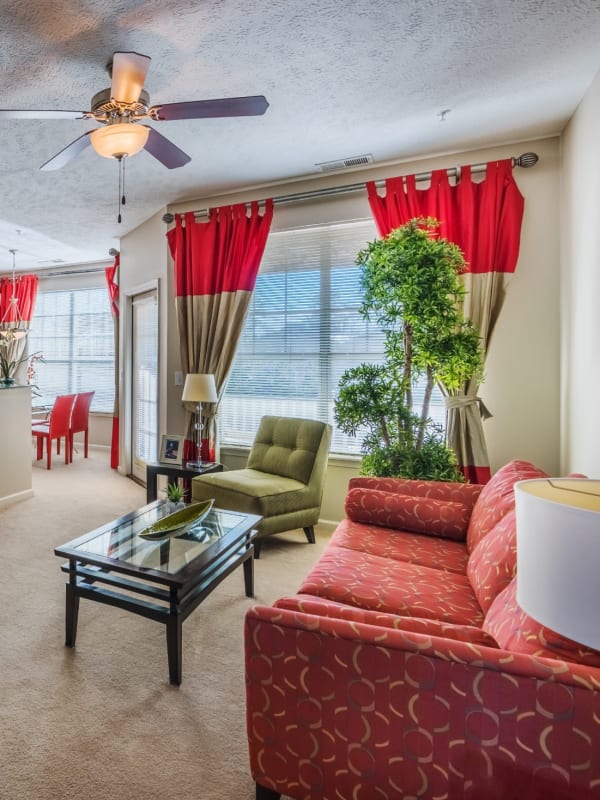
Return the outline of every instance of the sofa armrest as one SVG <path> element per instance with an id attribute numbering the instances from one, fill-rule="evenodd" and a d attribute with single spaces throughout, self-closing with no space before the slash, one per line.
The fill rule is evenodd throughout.
<path id="1" fill-rule="evenodd" d="M 458 797 L 462 800 L 526 798 L 530 800 L 591 800 L 600 782 L 600 670 L 548 659 L 537 658 L 427 635 L 270 607 L 257 607 L 248 611 L 245 621 L 247 724 L 251 770 L 255 782 L 293 798 L 324 797 Z"/>

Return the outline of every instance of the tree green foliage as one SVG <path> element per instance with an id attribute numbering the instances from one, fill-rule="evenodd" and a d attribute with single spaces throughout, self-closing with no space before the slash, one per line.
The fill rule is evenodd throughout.
<path id="1" fill-rule="evenodd" d="M 335 416 L 338 427 L 347 434 L 356 435 L 361 427 L 367 431 L 362 443 L 362 474 L 446 480 L 461 479 L 453 452 L 446 446 L 443 433 L 429 417 L 431 394 L 437 382 L 449 390 L 459 389 L 474 375 L 481 377 L 482 358 L 478 333 L 460 311 L 464 291 L 459 276 L 465 269 L 464 257 L 457 245 L 437 236 L 438 221 L 432 218 L 415 218 L 382 239 L 371 242 L 357 257 L 364 296 L 360 312 L 364 318 L 375 321 L 385 333 L 385 359 L 382 365 L 362 364 L 345 372 L 341 379 L 335 405 Z M 415 409 L 414 390 L 417 383 L 426 387 L 420 409 Z"/>

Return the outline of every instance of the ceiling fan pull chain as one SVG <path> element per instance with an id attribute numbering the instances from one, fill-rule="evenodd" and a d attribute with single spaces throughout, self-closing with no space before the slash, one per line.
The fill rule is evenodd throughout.
<path id="1" fill-rule="evenodd" d="M 126 156 L 121 159 L 122 163 L 122 191 L 121 204 L 124 205 L 126 204 L 125 185 L 125 170 Z"/>
<path id="2" fill-rule="evenodd" d="M 119 224 L 122 222 L 121 211 L 122 187 L 122 157 L 117 159 L 118 163 L 118 215 L 117 220 Z"/>

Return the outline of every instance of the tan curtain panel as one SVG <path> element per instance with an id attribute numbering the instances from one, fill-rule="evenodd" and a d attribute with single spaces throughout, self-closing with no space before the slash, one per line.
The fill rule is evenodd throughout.
<path id="1" fill-rule="evenodd" d="M 167 233 L 171 254 L 174 260 L 176 305 L 180 344 L 181 363 L 184 373 L 208 373 L 214 375 L 219 398 L 223 392 L 231 367 L 271 225 L 273 210 L 272 200 L 266 200 L 261 212 L 258 202 L 251 203 L 249 209 L 244 203 L 210 210 L 208 222 L 197 221 L 192 213 L 177 216 L 174 228 Z M 183 458 L 200 458 L 211 461 L 215 459 L 215 405 L 203 405 L 203 429 L 202 452 L 196 455 L 193 428 L 193 406 L 188 408 L 187 433 Z"/>

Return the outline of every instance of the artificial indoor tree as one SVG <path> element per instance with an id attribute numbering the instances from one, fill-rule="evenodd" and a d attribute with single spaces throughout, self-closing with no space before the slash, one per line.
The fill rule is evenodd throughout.
<path id="1" fill-rule="evenodd" d="M 362 443 L 362 474 L 444 480 L 461 480 L 454 452 L 447 447 L 442 429 L 431 420 L 429 413 L 432 392 L 437 382 L 447 391 L 460 387 L 475 375 L 480 375 L 483 363 L 478 332 L 462 315 L 459 301 L 464 292 L 459 276 L 466 263 L 458 246 L 438 236 L 438 221 L 432 218 L 416 218 L 390 232 L 385 238 L 373 241 L 357 255 L 356 263 L 361 267 L 361 281 L 364 294 L 360 311 L 363 317 L 377 322 L 385 334 L 385 359 L 381 364 L 362 364 L 348 370 L 342 375 L 335 404 L 336 423 L 343 432 L 353 435 L 366 430 Z M 417 386 L 423 397 L 419 407 L 415 401 Z"/>

